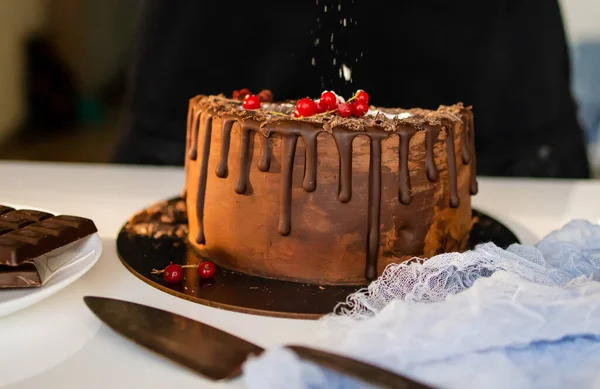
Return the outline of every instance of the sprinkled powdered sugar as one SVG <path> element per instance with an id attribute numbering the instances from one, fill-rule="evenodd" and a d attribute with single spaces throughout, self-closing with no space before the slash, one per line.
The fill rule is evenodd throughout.
<path id="1" fill-rule="evenodd" d="M 403 119 L 411 117 L 413 115 L 409 112 L 403 112 L 395 114 L 386 113 L 376 109 L 375 110 L 369 109 L 369 110 L 366 114 L 366 116 L 371 116 L 375 117 L 381 114 L 390 119 Z"/>

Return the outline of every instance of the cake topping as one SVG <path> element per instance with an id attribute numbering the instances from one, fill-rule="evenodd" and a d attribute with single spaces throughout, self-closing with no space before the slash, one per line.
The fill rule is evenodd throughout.
<path id="1" fill-rule="evenodd" d="M 368 105 L 369 100 L 369 96 L 366 92 L 362 90 L 358 90 L 355 96 L 357 102 L 361 102 Z"/>
<path id="2" fill-rule="evenodd" d="M 259 95 L 257 95 L 261 102 L 273 102 L 273 95 L 271 91 L 267 89 L 263 89 L 262 91 L 257 94 Z"/>
<path id="3" fill-rule="evenodd" d="M 294 112 L 294 117 L 309 117 L 317 114 L 318 108 L 317 104 L 309 98 L 301 98 L 296 104 Z"/>
<path id="4" fill-rule="evenodd" d="M 369 109 L 369 110 L 366 114 L 367 116 L 371 116 L 375 117 L 379 115 L 386 117 L 388 119 L 404 119 L 409 118 L 414 115 L 409 112 L 401 112 L 397 114 L 393 114 L 385 112 L 378 110 L 373 110 Z"/>
<path id="5" fill-rule="evenodd" d="M 332 91 L 324 91 L 319 99 L 313 100 L 308 97 L 302 98 L 296 103 L 293 116 L 296 118 L 306 118 L 318 115 L 338 114 L 338 115 L 346 118 L 351 116 L 360 117 L 365 115 L 369 110 L 368 102 L 369 98 L 368 94 L 362 90 L 358 90 L 347 102 L 341 97 L 336 94 Z M 270 111 L 271 114 L 278 116 L 287 116 L 281 112 L 275 111 Z"/>
<path id="6" fill-rule="evenodd" d="M 239 90 L 234 90 L 232 96 L 233 99 L 240 100 L 240 101 L 244 99 L 247 95 L 251 94 L 250 90 L 247 88 L 243 88 Z"/>
<path id="7" fill-rule="evenodd" d="M 360 101 L 356 100 L 358 101 L 354 101 L 350 104 L 352 115 L 358 117 L 364 116 L 367 112 L 368 112 L 369 108 L 366 102 Z"/>
<path id="8" fill-rule="evenodd" d="M 317 105 L 317 113 L 319 114 L 324 113 L 328 111 L 328 109 L 322 99 L 320 99 L 316 101 Z"/>
<path id="9" fill-rule="evenodd" d="M 288 120 L 308 123 L 321 127 L 327 132 L 331 133 L 333 128 L 342 127 L 354 131 L 365 132 L 372 128 L 377 128 L 392 133 L 396 133 L 407 127 L 412 127 L 419 131 L 424 130 L 424 125 L 443 126 L 442 122 L 446 121 L 454 123 L 463 121 L 463 112 L 466 108 L 461 103 L 448 106 L 441 106 L 437 109 L 422 109 L 416 108 L 410 109 L 377 107 L 369 105 L 366 113 L 362 116 L 356 116 L 343 105 L 358 102 L 357 96 L 367 92 L 359 90 L 356 94 L 346 101 L 332 91 L 337 98 L 337 109 L 324 111 L 320 99 L 312 99 L 316 105 L 316 113 L 311 116 L 301 115 L 295 116 L 294 112 L 298 101 L 289 100 L 277 102 L 262 102 L 261 107 L 254 109 L 245 109 L 239 100 L 228 98 L 222 95 L 209 96 L 201 95 L 194 98 L 193 105 L 203 109 L 209 109 L 214 115 L 234 118 L 238 120 L 249 120 L 259 123 L 263 129 L 268 124 Z M 200 119 L 191 117 L 190 123 Z M 192 154 L 196 151 L 192 149 Z"/>
<path id="10" fill-rule="evenodd" d="M 249 95 L 253 95 L 248 88 L 243 88 L 239 90 L 234 90 L 232 94 L 232 99 L 242 101 Z M 263 89 L 257 94 L 259 101 L 264 102 L 273 102 L 273 95 L 271 91 L 267 89 Z"/>
<path id="11" fill-rule="evenodd" d="M 320 101 L 319 99 L 320 104 L 325 110 L 326 111 L 331 110 L 335 110 L 337 107 L 338 103 L 338 99 L 335 93 L 330 91 L 325 91 L 321 94 Z"/>
<path id="12" fill-rule="evenodd" d="M 338 114 L 343 117 L 346 118 L 351 116 L 352 114 L 352 108 L 350 104 L 346 103 L 340 103 L 338 106 Z"/>
<path id="13" fill-rule="evenodd" d="M 258 96 L 252 94 L 248 94 L 243 98 L 242 103 L 243 108 L 249 110 L 253 110 L 261 108 L 261 102 Z"/>

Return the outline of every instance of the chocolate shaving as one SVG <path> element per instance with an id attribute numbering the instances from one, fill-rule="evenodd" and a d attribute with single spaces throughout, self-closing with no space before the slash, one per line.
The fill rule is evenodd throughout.
<path id="1" fill-rule="evenodd" d="M 172 202 L 164 201 L 160 202 L 145 210 L 131 217 L 131 218 L 124 228 L 127 233 L 138 236 L 149 237 L 156 239 L 163 237 L 170 237 L 180 239 L 186 239 L 189 231 L 186 202 L 182 199 Z"/>
<path id="2" fill-rule="evenodd" d="M 399 132 L 409 124 L 417 130 L 423 130 L 427 126 L 439 126 L 446 120 L 452 123 L 461 123 L 460 115 L 466 110 L 470 111 L 472 107 L 465 107 L 461 102 L 450 106 L 441 105 L 437 110 L 430 110 L 418 108 L 408 109 L 376 107 L 371 105 L 370 110 L 380 111 L 374 116 L 368 115 L 360 117 L 351 117 L 345 118 L 335 113 L 327 114 L 320 114 L 310 117 L 297 118 L 293 117 L 295 101 L 286 101 L 263 104 L 262 108 L 257 110 L 247 110 L 243 108 L 240 101 L 227 98 L 223 95 L 211 96 L 200 95 L 192 99 L 192 105 L 196 105 L 199 109 L 204 110 L 208 109 L 212 115 L 222 117 L 231 117 L 241 120 L 252 120 L 260 123 L 260 127 L 264 129 L 272 123 L 283 121 L 296 121 L 313 124 L 322 128 L 328 132 L 337 127 L 348 129 L 354 131 L 366 131 L 370 128 L 382 129 L 388 132 Z M 409 112 L 411 116 L 401 118 L 395 117 L 388 117 L 384 114 L 396 115 Z M 275 115 L 270 112 L 283 114 L 288 116 Z"/>

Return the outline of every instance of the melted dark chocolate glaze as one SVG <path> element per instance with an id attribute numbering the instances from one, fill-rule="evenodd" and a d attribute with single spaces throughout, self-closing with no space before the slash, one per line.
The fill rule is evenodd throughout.
<path id="1" fill-rule="evenodd" d="M 377 261 L 380 244 L 381 188 L 381 155 L 382 151 L 381 146 L 383 139 L 387 138 L 387 134 L 378 131 L 374 131 L 370 133 L 370 152 L 369 175 L 368 210 L 367 235 L 367 252 L 366 261 L 365 278 L 369 280 L 373 280 L 377 278 Z"/>
<path id="2" fill-rule="evenodd" d="M 185 148 L 184 169 L 184 177 L 187 177 L 188 165 L 188 160 L 187 156 L 189 152 L 190 144 L 190 135 L 191 119 L 193 110 L 190 103 L 190 108 L 188 112 L 186 123 L 186 141 Z M 184 185 L 181 191 L 181 197 L 185 200 L 187 193 L 186 186 Z"/>
<path id="3" fill-rule="evenodd" d="M 427 125 L 425 128 L 426 134 L 426 164 L 427 178 L 432 182 L 436 182 L 439 178 L 439 174 L 437 168 L 435 164 L 434 155 L 434 145 L 436 142 L 440 131 L 440 127 Z"/>
<path id="4" fill-rule="evenodd" d="M 191 144 L 190 145 L 189 156 L 190 160 L 195 161 L 197 157 L 198 137 L 200 116 L 201 112 L 199 111 L 195 113 L 191 126 L 190 133 L 190 140 Z"/>
<path id="5" fill-rule="evenodd" d="M 245 194 L 246 192 L 249 179 L 250 161 L 250 141 L 251 133 L 252 129 L 242 124 L 241 139 L 240 162 L 240 174 L 237 181 L 235 188 L 235 192 L 238 194 Z"/>
<path id="6" fill-rule="evenodd" d="M 281 173 L 282 175 L 280 193 L 280 212 L 278 230 L 282 236 L 286 236 L 290 234 L 291 230 L 291 203 L 292 187 L 293 169 L 298 135 L 294 133 L 292 134 L 283 135 L 282 158 L 282 168 Z"/>
<path id="7" fill-rule="evenodd" d="M 454 127 L 452 123 L 445 122 L 444 126 L 447 132 L 446 137 L 447 156 L 448 172 L 448 177 L 450 189 L 450 206 L 454 208 L 458 207 L 460 202 L 458 193 L 457 182 L 456 156 L 455 154 L 454 131 Z"/>
<path id="8" fill-rule="evenodd" d="M 350 201 L 352 196 L 351 186 L 352 188 L 352 143 L 354 139 L 358 134 L 356 132 L 344 130 L 336 127 L 333 131 L 333 135 L 337 145 L 339 156 L 339 181 L 338 198 L 342 203 L 346 203 Z"/>
<path id="9" fill-rule="evenodd" d="M 203 115 L 204 121 L 204 137 L 201 163 L 196 206 L 197 207 L 198 231 L 198 235 L 195 240 L 199 244 L 205 244 L 204 223 L 203 224 L 204 216 L 204 211 L 206 187 L 207 179 L 210 148 L 212 133 L 212 122 L 213 116 L 211 112 L 207 112 Z M 199 127 L 192 132 L 196 134 L 196 140 L 199 131 Z M 197 141 L 196 146 L 192 145 L 194 149 L 197 149 Z"/>
<path id="10" fill-rule="evenodd" d="M 216 173 L 217 177 L 222 178 L 226 178 L 228 175 L 228 157 L 230 146 L 231 132 L 235 119 L 225 119 L 223 123 L 222 130 L 222 143 L 221 148 L 220 161 L 216 169 Z"/>
<path id="11" fill-rule="evenodd" d="M 465 126 L 465 127 L 461 135 L 461 153 L 463 164 L 469 164 L 471 159 L 469 149 L 469 133 L 468 114 L 462 112 L 461 116 L 461 120 Z"/>
<path id="12" fill-rule="evenodd" d="M 269 138 L 265 136 L 262 136 L 262 152 L 261 157 L 258 164 L 258 169 L 263 172 L 268 172 L 270 168 L 271 154 L 271 147 Z"/>
<path id="13" fill-rule="evenodd" d="M 409 145 L 410 140 L 416 131 L 413 127 L 407 127 L 400 130 L 399 135 L 399 143 L 400 141 L 399 150 L 399 199 L 402 204 L 407 205 L 412 202 L 412 192 L 410 180 L 410 175 L 408 167 Z"/>
<path id="14" fill-rule="evenodd" d="M 478 184 L 476 178 L 476 160 L 475 149 L 474 126 L 474 122 L 473 115 L 472 111 L 466 110 L 466 114 L 468 119 L 466 123 L 466 132 L 468 135 L 468 147 L 471 159 L 470 164 L 470 194 L 474 195 L 478 193 Z"/>
<path id="15" fill-rule="evenodd" d="M 302 137 L 305 147 L 305 161 L 303 187 L 308 193 L 317 189 L 317 137 L 323 130 L 313 124 L 294 121 L 281 121 L 265 124 L 266 131 L 261 130 L 261 123 L 254 120 L 243 120 L 225 115 L 222 119 L 222 139 L 220 159 L 216 171 L 217 178 L 228 177 L 228 160 L 231 132 L 234 122 L 239 122 L 241 130 L 240 173 L 235 188 L 236 193 L 245 194 L 248 186 L 251 161 L 252 133 L 258 133 L 262 140 L 262 153 L 258 165 L 259 171 L 269 172 L 272 150 L 269 138 L 273 133 L 282 137 L 280 204 L 278 232 L 285 237 L 291 233 L 291 213 L 293 169 L 298 138 Z M 377 262 L 380 243 L 381 179 L 381 163 L 382 141 L 393 134 L 399 136 L 399 162 L 398 199 L 403 204 L 410 204 L 413 200 L 408 163 L 410 140 L 418 129 L 408 124 L 395 133 L 390 133 L 374 127 L 362 132 L 335 126 L 331 132 L 339 151 L 339 182 L 338 199 L 344 204 L 352 199 L 352 142 L 357 135 L 367 135 L 370 139 L 370 153 L 366 261 L 365 276 L 369 281 L 377 278 Z M 457 172 L 454 139 L 455 129 L 453 123 L 445 121 L 440 125 L 424 125 L 426 136 L 426 166 L 427 178 L 432 182 L 440 179 L 434 156 L 434 148 L 441 130 L 446 129 L 446 141 L 449 185 L 450 189 L 450 207 L 457 208 L 460 203 L 457 185 Z M 204 206 L 212 129 L 213 112 L 209 109 L 202 115 L 204 136 L 201 155 L 200 173 L 197 198 L 198 235 L 195 241 L 199 244 L 205 244 L 204 225 Z M 473 117 L 471 110 L 463 110 L 460 115 L 464 126 L 461 138 L 461 154 L 463 164 L 470 164 L 471 177 L 470 188 L 471 195 L 477 193 L 477 183 L 475 175 L 475 163 Z M 200 126 L 200 109 L 188 116 L 188 158 L 196 161 Z"/>
<path id="16" fill-rule="evenodd" d="M 321 131 L 315 130 L 308 132 L 303 132 L 302 137 L 304 141 L 305 149 L 305 166 L 303 184 L 303 188 L 308 192 L 312 192 L 316 189 L 317 179 L 317 138 Z"/>

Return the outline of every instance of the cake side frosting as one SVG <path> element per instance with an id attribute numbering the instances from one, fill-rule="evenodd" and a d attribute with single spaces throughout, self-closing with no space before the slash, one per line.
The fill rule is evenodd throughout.
<path id="1" fill-rule="evenodd" d="M 207 237 L 205 221 L 207 191 L 220 190 L 221 197 L 229 196 L 215 179 L 228 180 L 233 154 L 238 159 L 233 190 L 238 196 L 252 197 L 251 160 L 257 156 L 257 170 L 263 174 L 255 186 L 278 187 L 277 232 L 282 237 L 293 235 L 295 218 L 302 218 L 291 211 L 311 213 L 293 205 L 294 173 L 301 158 L 303 171 L 301 186 L 305 193 L 315 198 L 323 196 L 317 190 L 318 170 L 325 171 L 324 192 L 336 181 L 337 202 L 348 205 L 356 194 L 352 179 L 363 166 L 366 174 L 366 232 L 356 231 L 364 234 L 363 280 L 373 280 L 382 269 L 378 261 L 387 248 L 402 261 L 413 255 L 424 255 L 427 244 L 437 250 L 460 249 L 466 240 L 470 226 L 470 194 L 476 194 L 474 135 L 471 109 L 462 105 L 440 106 L 438 110 L 371 108 L 368 115 L 358 118 L 345 118 L 334 115 L 326 115 L 304 118 L 292 118 L 293 104 L 287 103 L 262 104 L 261 110 L 244 110 L 237 101 L 220 96 L 198 96 L 190 100 L 188 120 L 186 168 L 186 187 L 195 189 L 188 199 L 188 207 L 194 214 L 190 219 L 190 241 L 198 247 L 211 249 L 211 236 Z M 309 274 L 297 277 L 282 268 L 270 272 L 274 262 L 257 264 L 257 258 L 270 256 L 260 252 L 252 258 L 238 258 L 244 254 L 228 255 L 224 242 L 219 249 L 227 259 L 215 261 L 223 266 L 263 276 L 320 283 L 361 283 L 355 271 L 350 275 L 339 274 L 322 277 Z M 431 203 L 426 225 L 411 234 L 403 233 L 398 226 L 407 222 L 401 220 L 403 213 L 415 219 L 421 215 L 417 211 L 428 207 L 425 197 L 430 197 Z M 318 145 L 336 152 L 338 161 L 337 172 L 323 162 L 329 155 L 322 155 L 320 162 Z M 394 241 L 411 238 L 425 249 L 404 249 Z M 340 225 L 331 230 L 332 239 L 345 240 L 349 233 Z M 274 160 L 278 166 L 278 184 L 270 181 L 265 174 L 274 170 L 271 165 Z M 392 185 L 391 178 L 395 180 L 396 204 L 390 202 L 388 192 Z M 315 234 L 307 230 L 305 244 L 310 244 Z M 254 203 L 273 210 L 265 201 L 255 198 Z M 401 216 L 389 223 L 388 211 Z M 224 208 L 213 201 L 211 211 Z M 362 218 L 364 211 L 356 210 L 356 220 Z M 279 238 L 269 235 L 266 245 Z M 397 138 L 396 147 L 391 146 L 390 138 Z M 293 255 L 285 252 L 280 256 L 293 259 Z M 257 224 L 257 220 L 246 220 L 241 223 Z M 220 235 L 236 233 L 220 229 Z M 414 196 L 420 196 L 417 204 L 413 204 Z M 297 239 L 289 239 L 291 245 L 297 244 Z M 330 210 L 338 207 L 328 202 Z M 369 142 L 355 140 L 367 137 Z M 210 228 L 221 229 L 213 223 Z M 300 148 L 305 155 L 297 155 Z M 362 155 L 357 162 L 356 153 Z"/>

